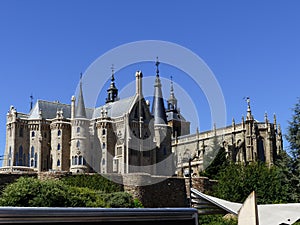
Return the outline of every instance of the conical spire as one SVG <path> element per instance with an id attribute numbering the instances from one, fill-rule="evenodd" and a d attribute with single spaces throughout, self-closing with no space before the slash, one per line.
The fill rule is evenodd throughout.
<path id="1" fill-rule="evenodd" d="M 114 65 L 112 65 L 111 70 L 112 68 L 112 73 L 110 86 L 107 90 L 107 94 L 108 94 L 106 99 L 106 103 L 111 102 L 113 102 L 117 100 L 118 94 L 118 90 L 115 85 L 114 70 Z"/>
<path id="2" fill-rule="evenodd" d="M 170 92 L 170 96 L 168 100 L 168 110 L 176 110 L 177 108 L 177 100 L 174 94 L 174 90 L 172 76 L 171 77 L 171 85 Z"/>
<path id="3" fill-rule="evenodd" d="M 78 118 L 86 118 L 86 114 L 84 101 L 82 89 L 82 75 L 81 73 L 80 82 L 80 87 L 78 99 L 77 106 L 75 112 L 75 117 Z"/>
<path id="4" fill-rule="evenodd" d="M 156 65 L 156 77 L 154 87 L 154 94 L 152 108 L 152 113 L 154 117 L 154 124 L 167 124 L 166 114 L 164 104 L 163 95 L 162 97 L 161 82 L 159 76 L 159 68 L 158 68 L 160 63 L 159 62 L 157 57 Z"/>

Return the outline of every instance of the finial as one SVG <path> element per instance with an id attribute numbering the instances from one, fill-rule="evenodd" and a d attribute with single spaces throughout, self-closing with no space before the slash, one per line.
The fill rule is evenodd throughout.
<path id="1" fill-rule="evenodd" d="M 250 102 L 250 97 L 246 97 L 247 105 L 247 110 L 248 112 L 251 111 Z"/>
<path id="2" fill-rule="evenodd" d="M 111 67 L 112 72 L 111 81 L 113 82 L 115 80 L 114 75 L 114 68 L 115 70 L 114 65 L 113 63 Z"/>
<path id="3" fill-rule="evenodd" d="M 160 63 L 157 56 L 156 59 L 156 64 L 155 62 L 156 68 L 156 75 L 158 78 L 159 74 L 159 65 Z"/>
<path id="4" fill-rule="evenodd" d="M 174 92 L 173 83 L 173 79 L 172 74 L 170 78 L 171 80 L 171 90 L 170 88 L 171 94 Z"/>
<path id="5" fill-rule="evenodd" d="M 266 124 L 268 121 L 268 116 L 267 112 L 265 112 L 264 117 Z"/>
<path id="6" fill-rule="evenodd" d="M 31 93 L 30 98 L 30 110 L 32 110 L 33 106 L 33 95 Z"/>

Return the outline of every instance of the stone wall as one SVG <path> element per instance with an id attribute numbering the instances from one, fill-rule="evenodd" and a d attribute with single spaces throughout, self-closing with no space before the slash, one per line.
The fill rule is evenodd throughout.
<path id="1" fill-rule="evenodd" d="M 180 177 L 151 176 L 151 175 L 143 173 L 133 173 L 129 174 L 105 174 L 104 177 L 108 178 L 117 183 L 123 186 L 123 190 L 133 195 L 133 197 L 139 199 L 145 208 L 174 207 L 188 207 L 189 189 L 189 179 Z M 67 172 L 43 172 L 36 174 L 0 174 L 0 191 L 8 184 L 13 182 L 21 176 L 26 176 L 37 177 L 42 180 L 51 179 L 60 179 L 66 176 L 77 176 Z M 209 193 L 212 189 L 213 185 L 215 185 L 217 181 L 212 181 L 205 177 L 192 178 L 193 188 L 205 193 Z M 88 176 L 94 174 L 85 174 Z"/>
<path id="2" fill-rule="evenodd" d="M 157 176 L 153 176 L 146 174 L 127 174 L 123 175 L 124 187 L 124 191 L 131 193 L 133 197 L 140 200 L 144 207 L 150 207 L 148 208 L 157 207 L 187 207 L 188 205 L 186 191 L 185 182 L 185 178 L 169 177 Z"/>

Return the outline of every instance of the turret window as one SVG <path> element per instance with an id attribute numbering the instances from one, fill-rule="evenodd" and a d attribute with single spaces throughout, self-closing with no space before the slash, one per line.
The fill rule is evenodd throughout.
<path id="1" fill-rule="evenodd" d="M 77 141 L 76 146 L 78 149 L 80 146 L 80 141 Z"/>
<path id="2" fill-rule="evenodd" d="M 80 165 L 82 165 L 82 156 L 79 156 L 78 163 Z"/>
<path id="3" fill-rule="evenodd" d="M 106 145 L 104 142 L 102 145 L 102 149 L 105 149 Z"/>
<path id="4" fill-rule="evenodd" d="M 59 167 L 61 164 L 60 160 L 57 161 L 57 166 Z"/>
<path id="5" fill-rule="evenodd" d="M 57 150 L 60 150 L 61 149 L 61 145 L 59 143 L 57 146 Z"/>
<path id="6" fill-rule="evenodd" d="M 31 136 L 34 137 L 35 137 L 35 133 L 36 132 L 32 131 Z"/>
<path id="7" fill-rule="evenodd" d="M 11 158 L 12 154 L 11 145 L 9 148 L 9 152 L 8 157 Z"/>
<path id="8" fill-rule="evenodd" d="M 106 134 L 106 130 L 104 128 L 102 131 L 102 135 L 105 135 Z"/>
<path id="9" fill-rule="evenodd" d="M 58 131 L 57 135 L 60 136 L 61 136 L 61 130 L 58 130 Z"/>
<path id="10" fill-rule="evenodd" d="M 77 133 L 80 133 L 80 127 L 77 127 Z"/>
<path id="11" fill-rule="evenodd" d="M 75 156 L 75 165 L 78 165 L 78 158 L 79 157 Z"/>

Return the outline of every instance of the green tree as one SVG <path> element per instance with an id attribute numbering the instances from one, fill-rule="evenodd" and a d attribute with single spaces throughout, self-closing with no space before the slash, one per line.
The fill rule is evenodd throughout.
<path id="1" fill-rule="evenodd" d="M 298 100 L 293 109 L 292 118 L 288 123 L 287 133 L 285 137 L 289 144 L 288 149 L 292 157 L 291 170 L 293 176 L 291 178 L 290 176 L 290 181 L 293 187 L 294 187 L 294 191 L 293 194 L 298 201 L 300 200 L 300 98 L 298 98 Z"/>
<path id="2" fill-rule="evenodd" d="M 285 135 L 286 139 L 289 143 L 289 150 L 295 160 L 296 158 L 298 162 L 299 161 L 300 153 L 300 98 L 298 98 L 298 102 L 297 102 L 292 110 L 293 111 L 292 118 L 288 123 L 289 125 L 288 124 L 287 134 Z"/>
<path id="3" fill-rule="evenodd" d="M 103 191 L 91 189 L 84 187 L 70 186 L 59 180 L 50 180 L 42 181 L 35 178 L 29 178 L 21 177 L 15 182 L 9 185 L 4 189 L 0 198 L 0 206 L 8 206 L 31 207 L 116 207 L 134 207 L 136 204 L 130 194 L 124 192 L 104 193 Z"/>
<path id="4" fill-rule="evenodd" d="M 230 201 L 239 202 L 244 202 L 245 200 L 252 191 L 255 191 L 257 195 L 257 202 L 260 204 L 283 203 L 292 201 L 289 191 L 290 189 L 290 184 L 283 182 L 282 177 L 282 171 L 275 166 L 268 168 L 265 164 L 261 163 L 254 163 L 246 166 L 234 164 L 229 165 L 225 169 L 220 172 L 219 180 L 214 193 L 216 196 Z"/>

